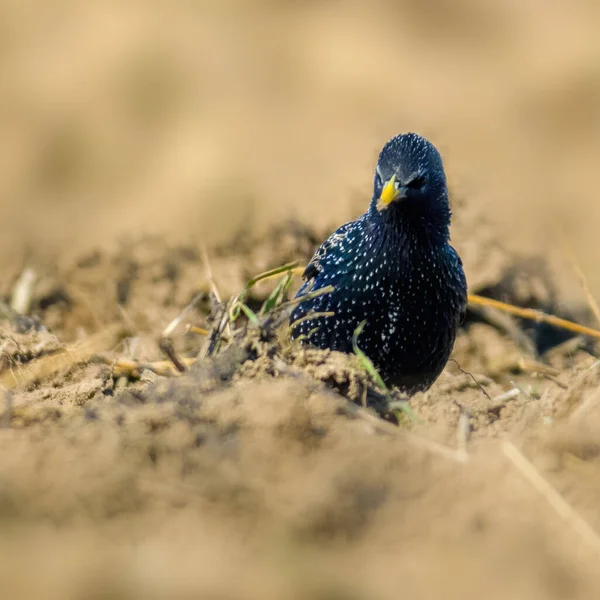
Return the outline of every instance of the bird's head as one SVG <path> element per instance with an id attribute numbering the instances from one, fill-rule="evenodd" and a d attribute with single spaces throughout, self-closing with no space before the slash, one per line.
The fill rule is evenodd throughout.
<path id="1" fill-rule="evenodd" d="M 376 210 L 385 214 L 386 218 L 397 223 L 416 220 L 434 228 L 447 230 L 450 220 L 447 185 L 442 160 L 438 150 L 427 140 L 413 132 L 396 136 L 387 142 L 380 153 L 375 173 L 373 203 Z"/>

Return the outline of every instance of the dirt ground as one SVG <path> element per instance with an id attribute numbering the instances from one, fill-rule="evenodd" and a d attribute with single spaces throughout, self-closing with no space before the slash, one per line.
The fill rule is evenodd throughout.
<path id="1" fill-rule="evenodd" d="M 395 598 L 589 599 L 600 595 L 600 361 L 595 340 L 472 306 L 446 370 L 430 390 L 410 398 L 413 417 L 393 412 L 379 419 L 381 392 L 355 357 L 298 349 L 287 340 L 285 328 L 240 318 L 215 349 L 199 328 L 216 331 L 223 303 L 240 294 L 249 278 L 289 262 L 305 263 L 330 230 L 366 209 L 377 151 L 386 139 L 399 131 L 418 130 L 437 144 L 445 160 L 454 208 L 452 240 L 464 259 L 470 291 L 598 327 L 589 298 L 600 298 L 597 173 L 600 144 L 600 74 L 597 3 L 443 2 L 330 2 L 81 3 L 55 0 L 36 7 L 22 2 L 3 2 L 0 54 L 5 83 L 0 92 L 0 206 L 3 214 L 0 250 L 0 579 L 6 598 L 166 598 L 363 600 Z M 194 297 L 197 303 L 170 334 L 175 352 L 189 368 L 179 375 L 158 345 L 160 335 Z M 257 313 L 277 283 L 270 279 L 250 289 L 245 303 Z"/>

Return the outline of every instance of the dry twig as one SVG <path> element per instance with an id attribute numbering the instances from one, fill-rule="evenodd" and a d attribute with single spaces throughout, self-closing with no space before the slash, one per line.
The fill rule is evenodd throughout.
<path id="1" fill-rule="evenodd" d="M 576 333 L 600 339 L 600 330 L 593 329 L 543 312 L 538 310 L 521 308 L 516 306 L 493 299 L 471 294 L 468 297 L 469 304 L 480 306 L 485 306 L 495 308 L 522 318 L 537 322 L 541 322 Z"/>
<path id="2" fill-rule="evenodd" d="M 28 315 L 31 309 L 33 298 L 34 287 L 38 279 L 38 277 L 34 270 L 30 268 L 25 268 L 16 283 L 13 289 L 11 300 L 11 308 L 17 313 L 21 315 Z"/>
<path id="3" fill-rule="evenodd" d="M 178 375 L 180 372 L 170 360 L 158 361 L 147 363 L 124 359 L 113 360 L 110 358 L 102 355 L 98 355 L 93 358 L 112 367 L 113 378 L 127 377 L 133 379 L 139 379 L 143 371 L 147 370 L 161 376 L 169 376 Z M 183 358 L 182 362 L 187 369 L 196 360 L 193 358 Z"/>
<path id="4" fill-rule="evenodd" d="M 372 425 L 378 432 L 390 435 L 397 438 L 403 439 L 411 444 L 424 449 L 431 453 L 459 463 L 464 463 L 469 459 L 465 452 L 458 451 L 405 430 L 399 428 L 387 422 L 372 414 L 367 410 L 349 401 L 346 401 L 346 410 L 347 414 L 365 421 Z"/>
<path id="5" fill-rule="evenodd" d="M 205 245 L 202 245 L 201 252 L 202 258 L 204 265 L 207 279 L 210 286 L 212 292 L 218 303 L 221 303 L 221 296 L 219 292 L 215 282 L 211 265 L 208 257 L 208 253 Z"/>
<path id="6" fill-rule="evenodd" d="M 87 362 L 95 355 L 113 348 L 126 334 L 125 328 L 119 324 L 105 329 L 91 336 L 81 343 L 63 351 L 43 356 L 30 362 L 18 370 L 12 369 L 0 375 L 0 386 L 10 389 L 34 383 L 71 368 L 75 365 Z"/>
<path id="7" fill-rule="evenodd" d="M 521 452 L 513 443 L 507 440 L 503 445 L 503 452 L 510 461 L 532 486 L 537 490 L 560 517 L 578 534 L 581 539 L 600 555 L 600 537 L 592 528 L 539 472 L 535 467 Z"/>
<path id="8" fill-rule="evenodd" d="M 470 412 L 467 408 L 455 402 L 458 407 L 460 412 L 457 427 L 457 446 L 458 452 L 466 457 L 467 455 L 467 446 L 471 432 Z"/>
<path id="9" fill-rule="evenodd" d="M 172 320 L 163 331 L 158 341 L 159 347 L 170 360 L 179 372 L 185 372 L 187 369 L 184 362 L 179 357 L 174 349 L 172 339 L 171 337 L 176 328 L 180 325 L 184 318 L 200 301 L 204 296 L 204 292 L 198 292 L 192 299 L 179 314 L 179 315 Z"/>
<path id="10" fill-rule="evenodd" d="M 583 291 L 589 306 L 597 321 L 600 323 L 600 308 L 596 300 L 590 291 L 586 275 L 580 265 L 576 255 L 572 247 L 567 240 L 567 239 L 563 231 L 559 232 L 564 249 L 570 260 L 572 267 L 580 282 Z"/>

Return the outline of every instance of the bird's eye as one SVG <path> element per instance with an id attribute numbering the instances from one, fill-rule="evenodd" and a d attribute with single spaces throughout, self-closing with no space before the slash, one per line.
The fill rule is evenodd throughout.
<path id="1" fill-rule="evenodd" d="M 410 181 L 405 186 L 411 189 L 419 189 L 423 187 L 425 183 L 425 178 L 422 176 L 416 176 Z"/>

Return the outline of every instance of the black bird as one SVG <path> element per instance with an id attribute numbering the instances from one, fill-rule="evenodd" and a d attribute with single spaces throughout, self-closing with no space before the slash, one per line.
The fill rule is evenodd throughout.
<path id="1" fill-rule="evenodd" d="M 303 274 L 304 282 L 297 297 L 330 285 L 334 286 L 334 291 L 300 303 L 290 317 L 293 339 L 301 336 L 302 344 L 349 353 L 353 352 L 353 334 L 364 319 L 366 324 L 358 339 L 358 346 L 371 360 L 387 383 L 409 393 L 427 389 L 437 378 L 446 364 L 453 347 L 457 330 L 466 313 L 467 287 L 461 259 L 449 242 L 450 211 L 446 179 L 440 154 L 430 142 L 413 132 L 396 136 L 386 143 L 379 156 L 374 179 L 374 194 L 368 211 L 355 221 L 343 225 L 319 247 Z M 313 318 L 294 323 L 314 312 L 334 312 L 333 316 Z"/>

